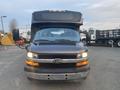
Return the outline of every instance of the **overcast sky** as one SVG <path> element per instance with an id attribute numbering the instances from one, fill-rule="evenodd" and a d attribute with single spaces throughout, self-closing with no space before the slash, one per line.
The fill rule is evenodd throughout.
<path id="1" fill-rule="evenodd" d="M 17 20 L 19 28 L 20 27 L 27 25 L 30 25 L 31 21 L 31 14 L 33 11 L 40 10 L 70 10 L 79 11 L 83 13 L 84 23 L 83 27 L 81 27 L 86 29 L 91 27 L 97 29 L 104 29 L 119 28 L 120 26 L 120 0 L 0 0 L 0 16 L 5 15 L 8 17 L 6 18 L 4 18 L 5 29 L 7 30 L 9 25 L 10 20 L 14 18 Z M 1 25 L 0 28 L 1 30 Z"/>

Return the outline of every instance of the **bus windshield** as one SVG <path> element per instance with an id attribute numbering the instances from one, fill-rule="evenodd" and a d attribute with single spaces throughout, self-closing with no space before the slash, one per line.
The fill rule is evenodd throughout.
<path id="1" fill-rule="evenodd" d="M 68 42 L 66 41 L 73 42 L 79 42 L 80 40 L 80 36 L 79 32 L 73 29 L 65 28 L 44 28 L 46 29 L 42 29 L 37 32 L 36 33 L 33 41 L 44 41 L 42 40 L 47 41 L 59 41 L 64 42 L 62 41 Z"/>

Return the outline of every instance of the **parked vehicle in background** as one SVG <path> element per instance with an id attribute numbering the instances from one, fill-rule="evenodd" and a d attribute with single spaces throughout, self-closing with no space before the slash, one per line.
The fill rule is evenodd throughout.
<path id="1" fill-rule="evenodd" d="M 110 46 L 111 45 L 120 47 L 120 29 L 112 29 L 110 30 L 89 30 L 89 33 L 88 31 L 90 38 L 90 44 L 93 45 L 91 44 L 103 45 Z"/>
<path id="2" fill-rule="evenodd" d="M 20 38 L 19 40 L 15 41 L 16 46 L 17 46 L 22 49 L 25 49 L 26 44 L 25 41 L 26 41 L 25 38 Z"/>
<path id="3" fill-rule="evenodd" d="M 86 79 L 88 75 L 90 67 L 89 66 L 88 54 L 88 50 L 86 46 L 82 43 L 79 29 L 82 24 L 83 24 L 82 19 L 82 15 L 80 12 L 68 11 L 51 11 L 48 10 L 44 11 L 38 11 L 33 13 L 32 15 L 31 34 L 31 44 L 26 47 L 27 53 L 27 57 L 25 61 L 26 64 L 24 69 L 25 69 L 26 74 L 29 79 L 49 80 L 73 80 L 78 79 L 76 80 L 82 79 Z"/>
<path id="4" fill-rule="evenodd" d="M 15 29 L 12 31 L 12 35 L 15 45 L 22 49 L 25 49 L 26 43 L 26 39 L 24 37 L 20 36 L 19 29 Z"/>

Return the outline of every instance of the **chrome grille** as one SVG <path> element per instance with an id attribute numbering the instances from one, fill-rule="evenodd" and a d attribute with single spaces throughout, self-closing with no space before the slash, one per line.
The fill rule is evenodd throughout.
<path id="1" fill-rule="evenodd" d="M 53 59 L 57 58 L 64 59 L 76 59 L 76 55 L 66 54 L 41 54 L 37 57 L 40 59 Z"/>

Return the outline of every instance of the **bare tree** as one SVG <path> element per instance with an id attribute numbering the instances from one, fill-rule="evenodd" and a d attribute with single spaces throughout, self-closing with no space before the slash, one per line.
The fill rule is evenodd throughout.
<path id="1" fill-rule="evenodd" d="M 16 29 L 17 29 L 17 23 L 16 19 L 12 19 L 10 22 L 9 26 L 10 32 L 11 32 Z"/>

